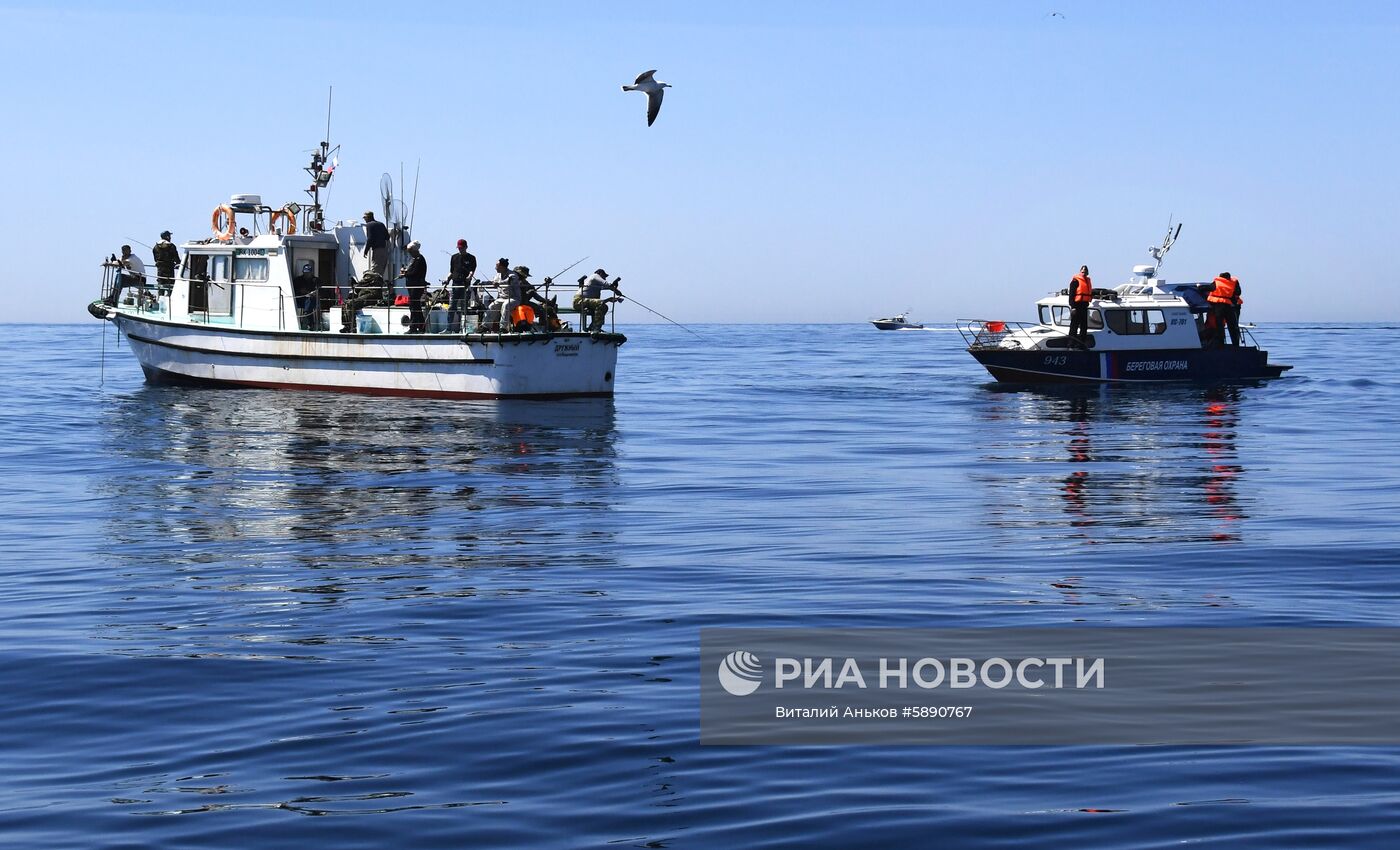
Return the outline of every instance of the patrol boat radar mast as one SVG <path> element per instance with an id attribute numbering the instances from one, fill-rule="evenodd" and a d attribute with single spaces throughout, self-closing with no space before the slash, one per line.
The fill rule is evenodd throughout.
<path id="1" fill-rule="evenodd" d="M 1154 274 L 1160 270 L 1164 258 L 1174 244 L 1181 231 L 1182 223 L 1177 223 L 1174 232 L 1169 222 L 1167 234 L 1160 246 L 1155 246 L 1149 247 L 1148 252 L 1150 256 L 1154 259 L 1155 265 L 1153 272 Z"/>

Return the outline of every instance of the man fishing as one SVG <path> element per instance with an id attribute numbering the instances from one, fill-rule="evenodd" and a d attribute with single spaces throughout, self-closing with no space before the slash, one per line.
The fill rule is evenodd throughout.
<path id="1" fill-rule="evenodd" d="M 466 310 L 476 308 L 476 300 L 471 281 L 475 276 L 477 265 L 477 258 L 467 251 L 468 243 L 466 239 L 457 239 L 457 253 L 451 255 L 449 275 L 451 290 L 449 320 L 449 332 L 460 333 L 463 315 Z"/>
<path id="2" fill-rule="evenodd" d="M 422 256 L 420 243 L 414 239 L 405 247 L 411 260 L 400 272 L 398 276 L 404 279 L 408 295 L 410 314 L 409 334 L 425 334 L 426 325 L 423 301 L 427 285 L 426 281 L 427 269 L 426 259 Z"/>
<path id="3" fill-rule="evenodd" d="M 609 304 L 624 300 L 619 288 L 621 278 L 617 277 L 610 283 L 607 279 L 607 272 L 602 268 L 598 268 L 591 276 L 579 278 L 579 287 L 573 301 L 573 308 L 580 314 L 580 329 L 594 334 L 602 330 Z M 600 296 L 604 288 L 615 294 L 605 299 Z M 588 327 L 583 327 L 583 319 L 585 315 L 589 317 Z"/>
<path id="4" fill-rule="evenodd" d="M 121 245 L 121 259 L 113 257 L 110 263 L 118 268 L 113 290 L 106 301 L 107 306 L 116 307 L 123 289 L 129 287 L 137 287 L 144 291 L 145 283 L 145 268 L 144 263 L 138 255 L 134 254 L 130 245 Z"/>

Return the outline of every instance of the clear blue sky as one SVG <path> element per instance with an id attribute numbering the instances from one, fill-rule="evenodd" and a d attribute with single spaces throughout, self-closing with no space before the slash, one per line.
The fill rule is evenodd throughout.
<path id="1" fill-rule="evenodd" d="M 304 157 L 324 133 L 326 86 L 335 85 L 332 141 L 344 145 L 329 214 L 348 219 L 376 203 L 380 173 L 423 164 L 415 218 L 436 280 L 459 234 L 484 261 L 503 255 L 546 274 L 585 254 L 619 275 L 639 298 L 682 321 L 848 321 L 908 308 L 930 321 L 959 317 L 1030 318 L 1032 301 L 1088 262 L 1099 285 L 1120 283 L 1175 216 L 1186 228 L 1165 269 L 1169 278 L 1206 279 L 1227 268 L 1245 281 L 1248 320 L 1400 320 L 1394 253 L 1400 217 L 1397 165 L 1400 4 L 1243 2 L 767 3 L 93 3 L 0 3 L 6 199 L 0 221 L 8 321 L 82 321 L 99 284 L 98 261 L 128 238 L 151 242 L 166 227 L 180 240 L 206 235 L 211 208 L 235 192 L 258 192 L 271 203 L 302 199 Z M 655 127 L 645 127 L 643 96 L 620 91 L 641 69 L 674 84 Z"/>

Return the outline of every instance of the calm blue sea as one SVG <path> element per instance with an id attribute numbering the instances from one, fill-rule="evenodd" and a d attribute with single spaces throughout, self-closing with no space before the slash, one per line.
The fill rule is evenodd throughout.
<path id="1" fill-rule="evenodd" d="M 1400 750 L 1383 748 L 927 747 L 727 748 L 698 745 L 698 632 L 703 626 L 1400 625 L 1399 327 L 1267 325 L 1259 336 L 1294 372 L 1268 385 L 1043 392 L 997 390 L 950 331 L 879 333 L 866 326 L 698 327 L 703 342 L 673 327 L 628 327 L 615 401 L 470 403 L 259 391 L 196 391 L 148 387 L 123 344 L 92 325 L 3 327 L 0 350 L 0 843 L 13 848 L 760 847 L 885 846 L 1006 847 L 1400 847 Z"/>

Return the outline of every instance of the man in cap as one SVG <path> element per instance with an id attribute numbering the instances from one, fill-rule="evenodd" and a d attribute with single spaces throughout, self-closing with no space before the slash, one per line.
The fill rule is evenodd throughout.
<path id="1" fill-rule="evenodd" d="M 153 255 L 157 272 L 159 293 L 163 295 L 169 295 L 173 289 L 175 268 L 179 263 L 179 249 L 170 241 L 172 233 L 167 230 L 161 232 L 160 239 L 153 248 Z"/>
<path id="2" fill-rule="evenodd" d="M 300 274 L 293 279 L 292 285 L 299 326 L 301 330 L 319 330 L 319 315 L 318 292 L 321 284 L 315 273 L 314 262 L 306 261 L 302 265 Z"/>
<path id="3" fill-rule="evenodd" d="M 529 280 L 531 272 L 528 266 L 520 265 L 512 268 L 512 278 L 515 284 L 511 299 L 514 303 L 510 306 L 508 311 L 503 308 L 502 318 L 509 321 L 509 329 L 513 331 L 529 331 L 532 320 L 525 314 L 517 315 L 517 311 L 522 307 L 529 308 L 528 313 L 533 314 L 534 310 L 530 303 L 539 297 L 533 285 Z"/>
<path id="4" fill-rule="evenodd" d="M 523 269 L 528 273 L 528 267 L 520 266 L 510 269 L 506 258 L 501 258 L 496 265 L 497 276 L 493 282 L 499 293 L 498 302 L 500 306 L 499 319 L 501 332 L 513 331 L 513 311 L 523 303 L 525 283 L 519 272 Z"/>
<path id="5" fill-rule="evenodd" d="M 363 215 L 366 237 L 364 253 L 369 262 L 370 269 L 382 278 L 387 268 L 388 260 L 388 230 L 384 224 L 375 220 L 373 212 L 366 210 Z"/>
<path id="6" fill-rule="evenodd" d="M 407 245 L 406 249 L 411 258 L 409 263 L 401 270 L 398 276 L 404 279 L 408 295 L 410 314 L 409 334 L 421 334 L 425 332 L 426 325 L 423 307 L 423 299 L 426 288 L 427 264 L 421 253 L 421 244 L 415 239 Z"/>
<path id="7" fill-rule="evenodd" d="M 460 238 L 457 242 L 457 253 L 451 255 L 449 274 L 451 286 L 451 296 L 449 316 L 449 332 L 460 333 L 463 313 L 468 309 L 475 309 L 476 301 L 473 283 L 477 265 L 476 257 L 467 251 L 468 241 Z"/>
<path id="8" fill-rule="evenodd" d="M 509 269 L 509 258 L 499 258 L 495 265 L 496 276 L 489 282 L 496 294 L 487 304 L 479 330 L 483 332 L 489 331 L 498 333 L 502 331 L 503 319 L 509 320 L 502 311 L 505 306 L 512 275 Z"/>
<path id="9" fill-rule="evenodd" d="M 573 306 L 580 316 L 580 330 L 595 333 L 601 331 L 608 311 L 608 304 L 622 300 L 622 295 L 619 288 L 620 277 L 615 278 L 610 284 L 607 279 L 607 272 L 602 268 L 598 268 L 590 277 L 579 279 L 579 288 L 574 297 Z M 605 288 L 615 294 L 607 299 L 601 298 L 601 293 Z M 583 322 L 585 315 L 591 320 L 585 329 Z"/>

